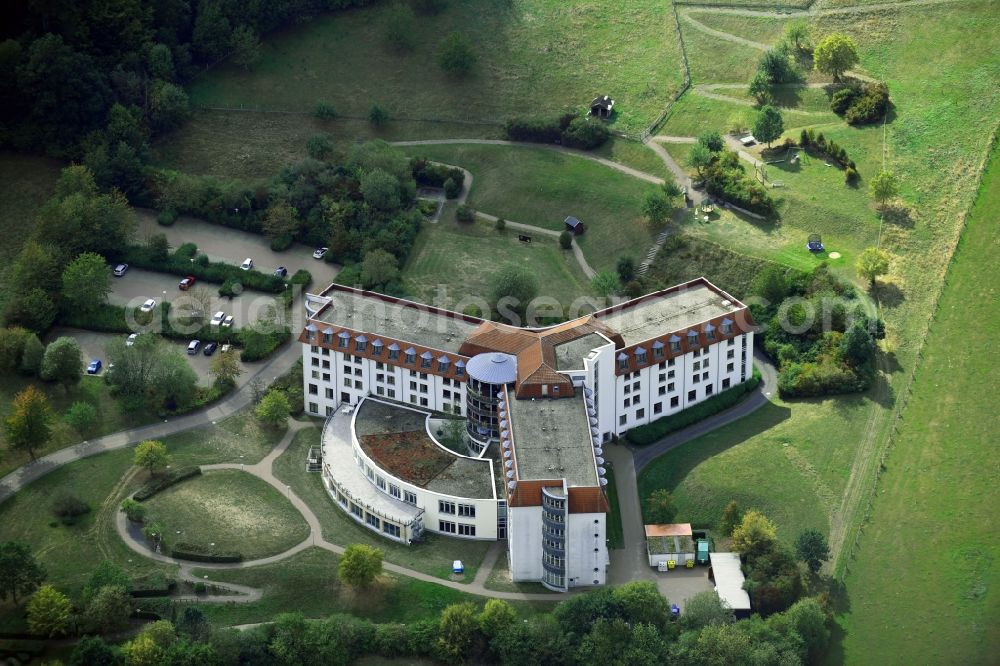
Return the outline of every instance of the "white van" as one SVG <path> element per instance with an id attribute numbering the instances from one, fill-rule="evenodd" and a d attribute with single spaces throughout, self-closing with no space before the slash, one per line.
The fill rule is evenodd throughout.
<path id="1" fill-rule="evenodd" d="M 246 258 L 240 266 L 241 270 L 247 271 L 253 268 L 253 262 L 252 258 Z"/>

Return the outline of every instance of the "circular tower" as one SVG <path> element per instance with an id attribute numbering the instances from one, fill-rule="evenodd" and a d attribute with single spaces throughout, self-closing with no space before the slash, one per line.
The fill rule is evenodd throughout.
<path id="1" fill-rule="evenodd" d="M 466 395 L 466 409 L 468 420 L 468 431 L 471 438 L 485 448 L 491 440 L 499 438 L 497 406 L 498 398 L 504 386 L 513 386 L 517 376 L 517 358 L 505 353 L 490 352 L 477 355 L 469 360 L 466 369 L 468 376 Z"/>

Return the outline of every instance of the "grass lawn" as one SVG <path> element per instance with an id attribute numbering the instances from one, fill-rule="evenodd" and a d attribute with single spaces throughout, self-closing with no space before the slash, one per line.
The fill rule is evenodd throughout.
<path id="1" fill-rule="evenodd" d="M 293 441 L 284 454 L 275 461 L 273 471 L 276 477 L 292 487 L 293 491 L 308 504 L 319 519 L 325 540 L 343 546 L 360 542 L 383 550 L 386 561 L 427 573 L 443 579 L 450 579 L 452 560 L 461 559 L 465 565 L 465 581 L 472 580 L 491 543 L 486 541 L 469 541 L 428 534 L 423 542 L 410 547 L 386 539 L 357 524 L 336 506 L 323 487 L 319 473 L 305 472 L 305 459 L 310 445 L 319 445 L 320 431 L 319 427 L 297 433 Z"/>
<path id="2" fill-rule="evenodd" d="M 181 542 L 203 546 L 214 552 L 240 552 L 246 561 L 281 553 L 306 539 L 310 533 L 304 518 L 280 492 L 264 481 L 238 470 L 215 470 L 175 485 L 157 494 L 144 503 L 149 510 L 148 523 L 161 525 L 164 529 L 165 541 L 168 546 Z"/>
<path id="3" fill-rule="evenodd" d="M 745 298 L 756 275 L 767 263 L 766 259 L 738 253 L 710 240 L 689 233 L 683 236 L 670 239 L 659 252 L 646 277 L 651 289 L 665 288 L 699 277 L 706 277 L 717 286 L 739 298 Z"/>
<path id="4" fill-rule="evenodd" d="M 983 270 L 996 260 L 996 221 L 1000 215 L 1000 151 L 995 151 L 951 267 L 893 447 L 889 452 L 872 515 L 846 579 L 851 609 L 840 621 L 845 632 L 843 659 L 850 663 L 985 663 L 1000 652 L 1000 637 L 995 620 L 1000 609 L 1000 546 L 996 526 L 996 471 L 1000 463 L 996 442 L 998 434 L 994 393 L 983 388 L 1000 384 L 1000 366 L 983 356 L 1000 344 L 1000 313 L 995 307 L 1000 279 L 994 270 Z"/>
<path id="5" fill-rule="evenodd" d="M 663 125 L 658 130 L 659 134 L 669 136 L 697 136 L 706 131 L 714 130 L 725 133 L 732 127 L 738 124 L 748 127 L 752 125 L 757 112 L 752 106 L 703 97 L 689 90 L 675 104 Z M 801 113 L 794 111 L 782 111 L 785 128 L 799 128 L 816 124 L 818 120 L 824 120 L 814 115 Z M 724 89 L 715 92 L 730 96 L 738 96 L 741 91 Z"/>
<path id="6" fill-rule="evenodd" d="M 670 173 L 666 166 L 660 157 L 644 144 L 628 139 L 612 136 L 605 144 L 593 150 L 592 154 L 606 158 L 659 177 L 668 177 Z"/>
<path id="7" fill-rule="evenodd" d="M 519 146 L 470 145 L 433 145 L 409 147 L 410 154 L 464 167 L 473 174 L 474 180 L 468 201 L 476 209 L 514 221 L 560 231 L 564 228 L 563 220 L 571 214 L 585 222 L 588 231 L 577 239 L 589 262 L 596 270 L 613 269 L 619 255 L 630 254 L 638 261 L 648 249 L 655 235 L 642 218 L 640 210 L 645 193 L 658 190 L 656 186 L 586 159 L 545 149 Z"/>
<path id="8" fill-rule="evenodd" d="M 173 435 L 161 440 L 166 444 L 173 463 L 177 466 L 224 463 L 243 463 L 252 464 L 258 462 L 278 444 L 286 431 L 284 427 L 277 429 L 262 426 L 249 410 L 243 410 L 213 425 Z"/>
<path id="9" fill-rule="evenodd" d="M 569 110 L 585 112 L 595 94 L 606 92 L 616 98 L 615 128 L 638 133 L 655 119 L 682 82 L 681 57 L 670 6 L 655 0 L 636 0 L 624 8 L 593 0 L 567 4 L 558 0 L 476 0 L 450 4 L 446 11 L 435 17 L 418 16 L 412 33 L 414 47 L 402 54 L 387 44 L 384 35 L 389 3 L 358 10 L 327 13 L 266 39 L 261 60 L 249 73 L 234 65 L 223 65 L 194 80 L 188 88 L 194 105 L 237 107 L 241 105 L 310 112 L 320 99 L 332 103 L 341 114 L 364 118 L 374 102 L 400 117 L 497 122 L 517 113 L 554 114 Z M 470 76 L 458 78 L 444 74 L 436 62 L 441 40 L 455 30 L 471 40 L 478 60 Z"/>
<path id="10" fill-rule="evenodd" d="M 209 620 L 218 625 L 228 625 L 272 621 L 277 613 L 299 611 L 309 618 L 321 618 L 336 612 L 345 612 L 379 622 L 411 622 L 436 616 L 448 605 L 468 601 L 481 605 L 485 599 L 439 585 L 387 574 L 369 590 L 355 592 L 340 583 L 337 575 L 338 555 L 318 548 L 309 548 L 280 563 L 240 570 L 194 570 L 199 577 L 207 575 L 209 581 L 223 581 L 263 588 L 264 596 L 260 602 L 243 604 L 208 604 L 201 606 Z M 524 618 L 543 611 L 549 604 L 516 602 L 512 605 Z"/>
<path id="11" fill-rule="evenodd" d="M 622 549 L 624 540 L 622 519 L 618 494 L 615 478 L 613 470 L 609 468 L 606 477 L 608 479 L 607 494 L 609 501 L 609 511 L 607 515 L 607 523 L 606 527 L 608 543 L 608 547 L 612 549 Z"/>
<path id="12" fill-rule="evenodd" d="M 519 231 L 514 229 L 497 232 L 491 222 L 479 221 L 469 224 L 459 224 L 454 219 L 454 206 L 449 206 L 438 224 L 425 224 L 402 271 L 403 282 L 407 292 L 418 301 L 455 308 L 457 304 L 484 301 L 483 307 L 488 307 L 492 276 L 506 264 L 522 266 L 537 280 L 539 295 L 555 299 L 566 309 L 578 297 L 591 295 L 588 282 L 572 252 L 561 249 L 556 238 L 536 234 L 529 245 L 518 240 Z"/>
<path id="13" fill-rule="evenodd" d="M 21 248 L 21 243 L 29 237 L 34 225 L 34 218 L 39 208 L 52 194 L 62 165 L 55 160 L 0 151 L 0 181 L 4 184 L 0 191 L 0 226 L 5 242 L 0 245 L 0 260 L 5 264 L 18 254 Z"/>
<path id="14" fill-rule="evenodd" d="M 561 593 L 550 590 L 539 582 L 512 582 L 507 557 L 505 555 L 498 558 L 484 585 L 485 589 L 506 592 L 516 592 L 536 594 L 543 594 L 548 593 L 553 595 L 553 602 L 559 602 Z"/>
<path id="15" fill-rule="evenodd" d="M 56 417 L 52 438 L 35 452 L 38 457 L 88 439 L 62 421 L 62 417 L 73 403 L 79 401 L 89 403 L 96 408 L 99 419 L 94 432 L 86 435 L 93 437 L 148 423 L 155 419 L 155 415 L 144 413 L 123 414 L 116 399 L 111 396 L 109 388 L 101 378 L 85 375 L 78 385 L 65 389 L 59 384 L 47 383 L 18 376 L 5 374 L 0 377 L 0 420 L 10 413 L 14 396 L 31 384 L 45 393 Z M 29 462 L 31 457 L 25 452 L 9 450 L 6 445 L 6 433 L 0 428 L 0 477 Z"/>

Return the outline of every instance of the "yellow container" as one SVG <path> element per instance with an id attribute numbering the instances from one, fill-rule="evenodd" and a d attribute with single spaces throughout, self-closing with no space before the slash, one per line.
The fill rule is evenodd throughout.
<path id="1" fill-rule="evenodd" d="M 692 569 L 694 566 L 694 560 L 692 559 L 687 559 L 685 563 L 685 567 L 688 569 Z"/>
<path id="2" fill-rule="evenodd" d="M 668 563 L 668 570 L 672 570 L 676 567 L 676 562 L 673 560 L 668 560 L 667 565 Z"/>

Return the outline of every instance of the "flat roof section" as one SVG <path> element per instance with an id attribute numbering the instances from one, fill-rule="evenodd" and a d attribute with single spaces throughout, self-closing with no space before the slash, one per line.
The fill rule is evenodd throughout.
<path id="1" fill-rule="evenodd" d="M 439 446 L 426 431 L 426 419 L 430 414 L 367 398 L 357 408 L 354 429 L 362 449 L 380 468 L 398 478 L 431 491 L 453 496 L 480 499 L 494 499 L 494 481 L 489 460 L 480 460 L 461 457 Z"/>
<path id="2" fill-rule="evenodd" d="M 620 333 L 627 347 L 671 332 L 685 329 L 710 319 L 741 310 L 743 306 L 737 301 L 733 301 L 709 286 L 707 282 L 702 281 L 682 286 L 676 290 L 639 299 L 618 309 L 598 312 L 593 316 Z"/>
<path id="3" fill-rule="evenodd" d="M 569 487 L 595 487 L 599 485 L 589 423 L 582 392 L 576 396 L 571 398 L 549 399 L 517 399 L 509 394 L 507 411 L 512 425 L 514 456 L 518 480 L 536 480 L 565 479 Z"/>
<path id="4" fill-rule="evenodd" d="M 749 611 L 751 607 L 750 599 L 747 591 L 743 589 L 744 575 L 741 569 L 740 558 L 737 553 L 725 553 L 711 552 L 709 556 L 719 598 L 723 601 L 734 611 Z"/>
<path id="5" fill-rule="evenodd" d="M 313 320 L 373 335 L 382 336 L 452 353 L 458 353 L 463 342 L 475 331 L 479 324 L 463 320 L 461 316 L 434 310 L 421 304 L 382 298 L 374 294 L 336 289 L 327 289 L 323 296 L 330 299 L 329 306 L 323 309 Z"/>
<path id="6" fill-rule="evenodd" d="M 611 343 L 605 337 L 596 333 L 590 333 L 573 340 L 555 346 L 556 368 L 559 371 L 583 370 L 583 359 L 594 349 Z"/>

